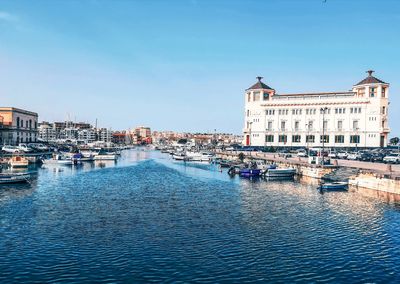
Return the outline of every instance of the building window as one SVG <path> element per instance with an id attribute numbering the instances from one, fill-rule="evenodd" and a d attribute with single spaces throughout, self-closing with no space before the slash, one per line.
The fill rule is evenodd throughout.
<path id="1" fill-rule="evenodd" d="M 385 106 L 383 106 L 382 109 L 382 114 L 385 114 L 386 110 Z"/>
<path id="2" fill-rule="evenodd" d="M 17 117 L 17 128 L 21 127 L 20 126 L 20 119 L 21 118 Z"/>
<path id="3" fill-rule="evenodd" d="M 295 121 L 295 127 L 294 125 L 295 131 L 297 131 L 299 130 L 299 121 Z"/>
<path id="4" fill-rule="evenodd" d="M 278 141 L 280 142 L 287 143 L 287 136 L 285 135 L 279 135 L 279 140 Z"/>
<path id="5" fill-rule="evenodd" d="M 272 121 L 268 121 L 268 126 L 267 130 L 270 131 L 272 130 L 272 126 L 273 122 Z"/>
<path id="6" fill-rule="evenodd" d="M 285 121 L 281 121 L 281 130 L 285 131 L 286 122 Z"/>
<path id="7" fill-rule="evenodd" d="M 251 95 L 249 92 L 247 95 L 247 101 L 250 102 L 251 100 Z"/>
<path id="8" fill-rule="evenodd" d="M 315 141 L 315 136 L 313 135 L 307 135 L 306 138 L 306 142 L 309 143 L 314 143 Z"/>
<path id="9" fill-rule="evenodd" d="M 296 143 L 300 143 L 301 141 L 301 136 L 299 135 L 293 135 L 292 138 L 292 142 Z"/>
<path id="10" fill-rule="evenodd" d="M 375 97 L 376 95 L 376 88 L 372 87 L 370 89 L 370 97 Z"/>
<path id="11" fill-rule="evenodd" d="M 313 130 L 313 121 L 309 121 L 308 124 L 308 130 L 311 131 Z"/>
<path id="12" fill-rule="evenodd" d="M 358 135 L 351 135 L 350 138 L 350 143 L 356 143 L 356 144 L 360 143 L 360 136 Z"/>
<path id="13" fill-rule="evenodd" d="M 253 101 L 259 101 L 260 99 L 260 92 L 254 92 L 253 95 Z"/>
<path id="14" fill-rule="evenodd" d="M 263 100 L 268 100 L 269 96 L 269 94 L 268 93 L 264 93 L 263 96 Z"/>
<path id="15" fill-rule="evenodd" d="M 385 98 L 386 94 L 385 96 L 386 88 L 384 87 L 382 87 L 381 96 L 383 98 Z"/>
<path id="16" fill-rule="evenodd" d="M 321 135 L 320 138 L 320 142 L 323 143 L 329 143 L 329 135 Z"/>
<path id="17" fill-rule="evenodd" d="M 344 143 L 344 135 L 336 135 L 335 138 L 335 143 Z"/>
<path id="18" fill-rule="evenodd" d="M 340 132 L 342 130 L 343 122 L 344 121 L 338 121 L 337 124 L 337 128 Z"/>
<path id="19" fill-rule="evenodd" d="M 325 120 L 323 122 L 323 129 L 327 130 L 328 128 L 328 122 L 329 121 Z"/>
<path id="20" fill-rule="evenodd" d="M 359 125 L 358 127 L 359 123 L 358 120 L 353 120 L 353 130 L 356 131 L 359 129 Z"/>
<path id="21" fill-rule="evenodd" d="M 365 88 L 361 88 L 357 90 L 359 96 L 363 97 L 365 94 Z"/>
<path id="22" fill-rule="evenodd" d="M 265 141 L 268 142 L 274 142 L 274 135 L 266 135 L 265 137 Z"/>
<path id="23" fill-rule="evenodd" d="M 29 129 L 32 129 L 32 120 L 29 120 Z"/>

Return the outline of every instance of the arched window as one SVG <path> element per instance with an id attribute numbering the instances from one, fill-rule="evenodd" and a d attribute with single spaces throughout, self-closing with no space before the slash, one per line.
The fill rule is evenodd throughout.
<path id="1" fill-rule="evenodd" d="M 20 119 L 21 118 L 17 117 L 17 128 L 21 127 L 20 126 Z"/>

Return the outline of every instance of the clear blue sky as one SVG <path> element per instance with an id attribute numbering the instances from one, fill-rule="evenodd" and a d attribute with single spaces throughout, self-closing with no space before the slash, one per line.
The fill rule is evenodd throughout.
<path id="1" fill-rule="evenodd" d="M 184 1 L 9 1 L 0 0 L 0 105 L 21 107 L 38 112 L 41 120 L 62 120 L 69 118 L 93 123 L 97 117 L 100 126 L 124 129 L 139 125 L 147 125 L 159 130 L 194 131 L 220 131 L 240 133 L 243 126 L 243 91 L 255 82 L 255 76 L 265 76 L 264 81 L 281 93 L 331 91 L 346 91 L 366 76 L 365 71 L 371 68 L 376 70 L 375 76 L 391 84 L 390 99 L 390 125 L 393 135 L 400 133 L 400 1 L 337 0 L 255 1 L 190 0 Z"/>

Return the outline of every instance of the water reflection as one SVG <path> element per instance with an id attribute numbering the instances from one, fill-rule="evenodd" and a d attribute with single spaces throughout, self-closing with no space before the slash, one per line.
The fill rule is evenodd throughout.
<path id="1" fill-rule="evenodd" d="M 379 201 L 372 201 L 354 193 L 340 192 L 317 193 L 316 185 L 295 181 L 276 181 L 250 180 L 230 177 L 212 164 L 173 162 L 168 155 L 145 150 L 124 151 L 117 163 L 85 163 L 80 166 L 40 167 L 28 170 L 38 172 L 32 184 L 18 185 L 0 189 L 0 282 L 54 282 L 77 283 L 124 282 L 128 283 L 151 282 L 343 282 L 398 282 L 400 256 L 396 250 L 400 244 L 400 221 L 398 208 Z"/>

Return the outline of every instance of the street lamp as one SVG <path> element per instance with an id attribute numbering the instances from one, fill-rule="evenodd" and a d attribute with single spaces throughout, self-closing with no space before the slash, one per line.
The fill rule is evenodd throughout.
<path id="1" fill-rule="evenodd" d="M 325 163 L 324 158 L 325 140 L 325 114 L 327 109 L 328 109 L 327 107 L 323 107 L 322 109 L 321 107 L 321 111 L 323 115 L 323 133 L 322 138 L 323 136 L 322 143 L 322 164 L 324 167 Z"/>
<path id="2" fill-rule="evenodd" d="M 306 128 L 306 143 L 307 151 L 307 155 L 310 156 L 309 143 L 309 134 L 310 128 L 309 123 L 307 123 L 305 124 Z"/>
<path id="3" fill-rule="evenodd" d="M 249 145 L 247 146 L 251 146 L 251 127 L 253 122 L 249 122 Z"/>

